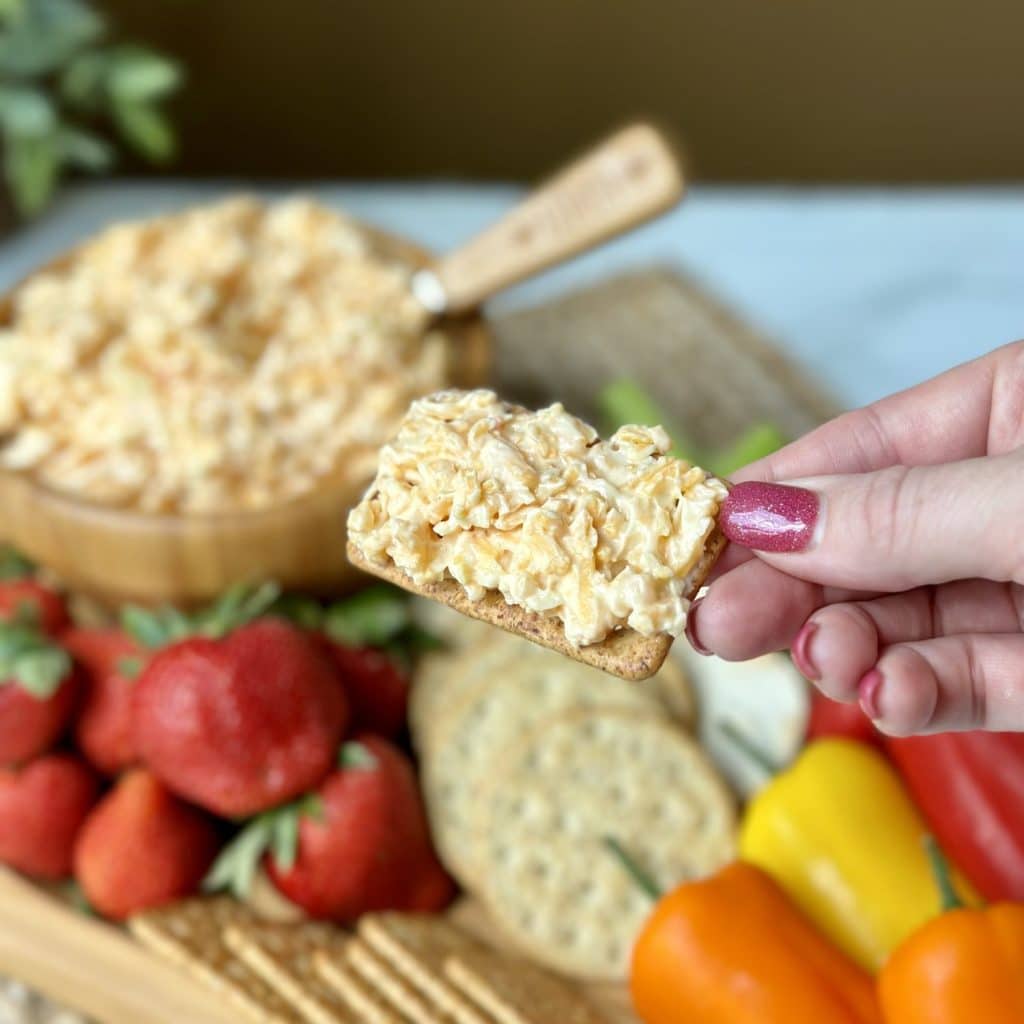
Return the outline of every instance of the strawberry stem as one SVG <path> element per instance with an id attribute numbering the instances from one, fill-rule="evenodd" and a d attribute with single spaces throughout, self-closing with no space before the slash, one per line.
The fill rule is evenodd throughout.
<path id="1" fill-rule="evenodd" d="M 0 624 L 0 681 L 13 682 L 38 700 L 46 700 L 54 695 L 71 670 L 70 656 L 36 627 L 23 622 L 13 621 Z"/>

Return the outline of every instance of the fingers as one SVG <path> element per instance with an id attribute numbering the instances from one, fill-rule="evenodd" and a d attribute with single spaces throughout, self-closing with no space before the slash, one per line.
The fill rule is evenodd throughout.
<path id="1" fill-rule="evenodd" d="M 926 640 L 947 635 L 978 633 L 1012 633 L 1024 630 L 1024 588 L 971 579 L 936 588 L 925 588 L 873 600 L 834 604 L 817 610 L 808 620 L 791 645 L 796 666 L 828 696 L 838 701 L 857 701 L 859 680 L 875 665 L 881 650 L 896 643 Z"/>
<path id="2" fill-rule="evenodd" d="M 1016 342 L 956 368 L 925 383 L 835 419 L 778 452 L 747 467 L 732 476 L 735 482 L 750 480 L 781 480 L 816 475 L 867 472 L 895 465 L 928 465 L 1008 452 L 1024 443 L 1024 412 L 1019 383 L 1024 373 L 1024 342 Z"/>
<path id="3" fill-rule="evenodd" d="M 860 697 L 863 708 L 881 730 L 892 736 L 965 729 L 1024 730 L 1024 636 L 997 634 L 945 637 L 916 643 L 898 644 L 884 650 L 876 666 L 860 681 Z"/>
<path id="4" fill-rule="evenodd" d="M 788 648 L 794 637 L 812 613 L 826 604 L 862 599 L 873 596 L 865 593 L 826 588 L 791 577 L 756 558 L 732 569 L 712 583 L 705 597 L 692 606 L 687 621 L 687 635 L 696 649 L 730 660 L 745 660 L 769 652 Z"/>
<path id="5" fill-rule="evenodd" d="M 723 506 L 718 523 L 730 541 L 756 550 L 760 558 L 791 575 L 810 582 L 845 588 L 900 591 L 923 585 L 976 577 L 1002 581 L 1024 581 L 1024 542 L 1018 525 L 1024 517 L 1024 452 L 1024 447 L 1008 455 L 926 467 L 894 467 L 874 473 L 806 479 L 785 485 L 751 482 L 735 486 Z"/>

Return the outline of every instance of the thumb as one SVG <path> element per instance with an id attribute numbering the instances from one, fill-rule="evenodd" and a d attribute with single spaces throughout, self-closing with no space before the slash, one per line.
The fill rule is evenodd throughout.
<path id="1" fill-rule="evenodd" d="M 730 541 L 756 551 L 762 559 L 790 575 L 824 585 L 874 591 L 900 591 L 919 586 L 977 577 L 993 580 L 1024 582 L 1024 449 L 1006 455 L 924 467 L 897 466 L 872 473 L 815 477 L 779 484 L 750 481 L 736 485 L 722 506 L 720 528 Z"/>

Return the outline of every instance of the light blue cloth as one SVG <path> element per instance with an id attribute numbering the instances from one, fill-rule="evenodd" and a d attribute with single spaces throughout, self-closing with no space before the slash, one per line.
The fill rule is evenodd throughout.
<path id="1" fill-rule="evenodd" d="M 1024 334 L 1024 189 L 884 190 L 697 187 L 678 210 L 628 236 L 508 292 L 493 303 L 494 311 L 528 304 L 628 268 L 667 264 L 681 267 L 763 329 L 847 405 L 858 405 L 912 384 Z M 443 252 L 494 221 L 522 192 L 518 187 L 448 184 L 328 184 L 300 187 L 304 191 Z M 112 182 L 68 188 L 51 213 L 0 247 L 0 288 L 7 287 L 39 262 L 111 221 L 165 211 L 246 187 L 244 183 L 134 183 Z"/>

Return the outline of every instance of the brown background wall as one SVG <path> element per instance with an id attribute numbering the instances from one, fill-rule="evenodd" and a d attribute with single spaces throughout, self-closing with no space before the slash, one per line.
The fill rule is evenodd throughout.
<path id="1" fill-rule="evenodd" d="M 536 176 L 610 126 L 640 112 L 656 116 L 686 136 L 699 176 L 713 180 L 935 181 L 1024 179 L 1024 2 L 1013 0 L 106 0 L 121 29 L 184 56 L 192 76 L 176 112 L 185 139 L 181 167 L 185 173 L 299 177 L 450 175 L 511 178 Z"/>

